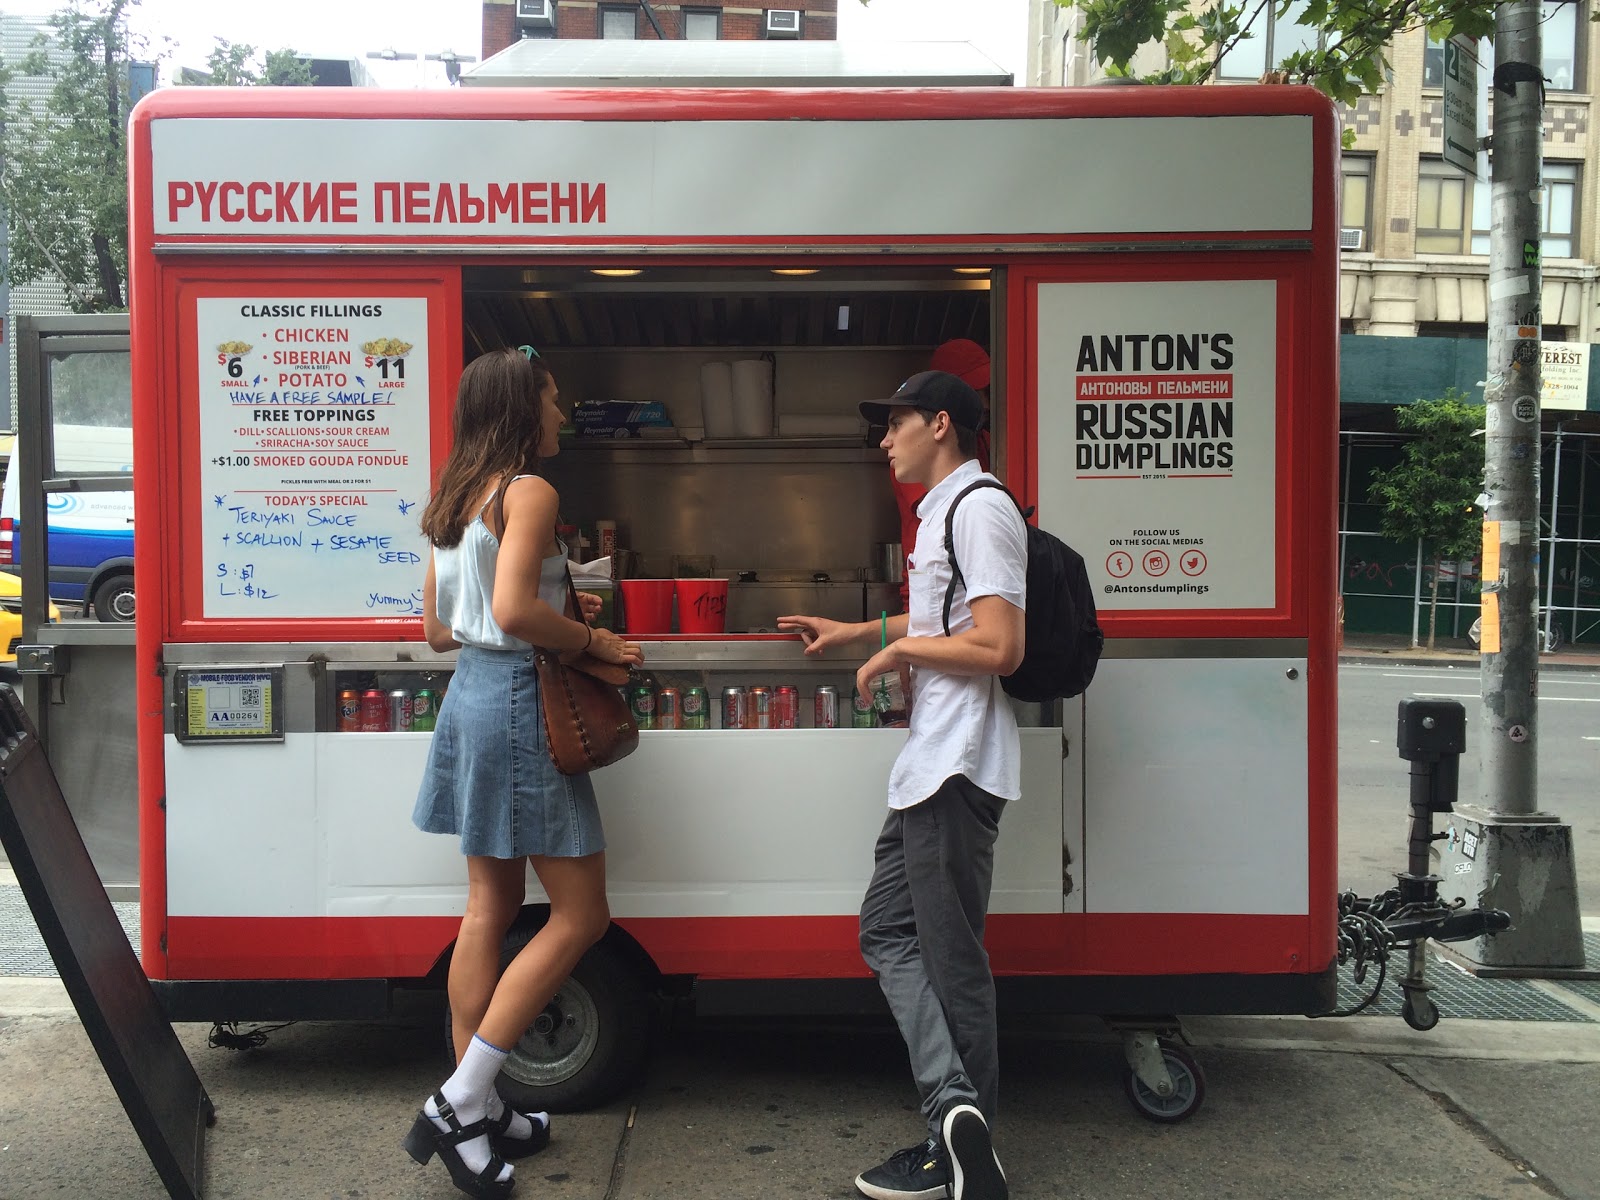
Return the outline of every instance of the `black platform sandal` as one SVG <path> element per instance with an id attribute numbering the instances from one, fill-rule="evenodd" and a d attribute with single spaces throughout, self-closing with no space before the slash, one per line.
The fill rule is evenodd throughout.
<path id="1" fill-rule="evenodd" d="M 463 1126 L 442 1093 L 436 1092 L 433 1097 L 439 1118 L 449 1123 L 450 1129 L 441 1131 L 424 1110 L 420 1112 L 401 1145 L 417 1163 L 424 1165 L 437 1153 L 448 1169 L 452 1181 L 458 1189 L 482 1200 L 502 1200 L 510 1195 L 514 1185 L 514 1176 L 501 1181 L 498 1177 L 507 1164 L 498 1154 L 492 1153 L 487 1166 L 480 1172 L 472 1172 L 463 1161 L 457 1147 L 462 1143 L 491 1132 L 491 1124 L 486 1118 Z"/>
<path id="2" fill-rule="evenodd" d="M 550 1140 L 550 1127 L 547 1120 L 543 1123 L 530 1114 L 518 1112 L 503 1102 L 501 1116 L 497 1119 L 487 1119 L 491 1149 L 503 1159 L 510 1160 L 531 1156 L 547 1147 Z M 514 1138 L 509 1133 L 513 1115 L 521 1115 L 531 1123 L 532 1130 L 528 1138 Z"/>

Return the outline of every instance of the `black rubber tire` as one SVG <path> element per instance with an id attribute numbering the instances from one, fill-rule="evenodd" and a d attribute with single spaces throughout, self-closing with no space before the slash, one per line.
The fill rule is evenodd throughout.
<path id="1" fill-rule="evenodd" d="M 512 1049 L 496 1085 L 506 1103 L 521 1111 L 575 1112 L 589 1109 L 612 1100 L 635 1079 L 649 1048 L 653 1006 L 647 966 L 615 931 L 589 949 L 542 1015 Z M 536 932 L 536 928 L 514 928 L 507 936 L 501 955 L 504 966 Z M 446 1005 L 445 1034 L 448 1046 L 451 1038 L 450 1012 Z"/>
<path id="2" fill-rule="evenodd" d="M 1440 1012 L 1429 996 L 1424 993 L 1419 995 L 1408 994 L 1403 1002 L 1402 1016 L 1407 1025 L 1420 1032 L 1430 1031 L 1438 1025 L 1440 1018 Z"/>
<path id="3" fill-rule="evenodd" d="M 99 621 L 111 623 L 127 623 L 134 620 L 135 610 L 135 598 L 133 577 L 128 574 L 115 574 L 101 581 L 94 590 L 91 602 L 94 613 Z"/>
<path id="4" fill-rule="evenodd" d="M 1205 1099 L 1205 1076 L 1198 1063 L 1188 1051 L 1178 1046 L 1162 1043 L 1162 1052 L 1166 1065 L 1175 1085 L 1174 1096 L 1166 1098 L 1160 1097 L 1141 1082 L 1131 1067 L 1125 1068 L 1124 1085 L 1128 1099 L 1138 1113 L 1147 1119 L 1161 1124 L 1175 1124 L 1186 1120 L 1199 1110 Z"/>

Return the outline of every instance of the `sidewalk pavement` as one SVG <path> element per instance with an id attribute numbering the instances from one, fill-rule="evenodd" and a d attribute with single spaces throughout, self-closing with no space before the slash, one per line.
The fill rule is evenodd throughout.
<path id="1" fill-rule="evenodd" d="M 1339 654 L 1341 662 L 1358 662 L 1375 661 L 1416 666 L 1467 667 L 1476 670 L 1481 659 L 1478 650 L 1466 639 L 1437 638 L 1432 652 L 1423 647 L 1412 648 L 1408 635 L 1362 634 L 1345 634 Z M 1600 671 L 1600 644 L 1581 643 L 1562 647 L 1556 652 L 1539 655 L 1540 670 L 1570 671 Z"/>
<path id="2" fill-rule="evenodd" d="M 1204 1106 L 1184 1124 L 1160 1127 L 1137 1116 L 1124 1098 L 1121 1045 L 1094 1018 L 1030 1017 L 1004 1020 L 1001 1041 L 1004 1107 L 996 1141 L 1016 1197 L 1122 1200 L 1172 1194 L 1247 1200 L 1360 1200 L 1451 1196 L 1469 1200 L 1595 1199 L 1600 1196 L 1600 1154 L 1594 1081 L 1600 1077 L 1600 984 L 1474 979 L 1436 961 L 1429 969 L 1444 1020 L 1430 1033 L 1414 1033 L 1397 1018 L 1398 994 L 1356 1018 L 1206 1017 L 1183 1022 L 1208 1085 Z M 920 1135 L 903 1046 L 890 1020 L 701 1020 L 680 1009 L 663 1010 L 647 1074 L 625 1097 L 597 1111 L 559 1116 L 551 1148 L 520 1166 L 518 1195 L 563 1200 L 753 1200 L 771 1197 L 851 1198 L 854 1175 Z M 400 994 L 394 1016 L 382 1022 L 298 1024 L 272 1032 L 257 1051 L 211 1050 L 205 1025 L 178 1025 L 178 1035 L 218 1110 L 208 1135 L 206 1196 L 218 1200 L 445 1200 L 457 1196 L 438 1163 L 418 1169 L 397 1146 L 419 1101 L 445 1073 L 442 999 L 434 994 Z M 34 946 L 18 945 L 11 961 L 33 972 L 0 979 L 0 1200 L 158 1200 L 164 1193 L 57 979 L 47 978 Z M 1591 955 L 1600 962 L 1600 919 L 1585 922 Z"/>

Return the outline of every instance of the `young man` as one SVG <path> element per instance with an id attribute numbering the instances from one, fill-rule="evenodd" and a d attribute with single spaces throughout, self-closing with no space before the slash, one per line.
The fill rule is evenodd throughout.
<path id="1" fill-rule="evenodd" d="M 910 614 L 889 619 L 889 643 L 859 669 L 856 687 L 866 696 L 875 676 L 909 667 L 912 682 L 909 735 L 890 776 L 888 818 L 876 845 L 874 870 L 861 911 L 860 945 L 906 1041 L 930 1136 L 857 1177 L 856 1188 L 874 1200 L 1004 1200 L 1008 1189 L 989 1137 L 997 1106 L 998 1072 L 994 982 L 982 941 L 992 878 L 994 845 L 1003 806 L 1020 794 L 1020 741 L 1014 716 L 997 678 L 1015 670 L 1024 655 L 1026 536 L 1023 520 L 1005 491 L 985 487 L 965 496 L 956 512 L 953 542 L 965 585 L 956 585 L 946 638 L 941 615 L 953 571 L 944 543 L 948 506 L 967 486 L 986 476 L 975 457 L 983 404 L 975 390 L 954 375 L 930 370 L 909 378 L 887 402 L 859 406 L 869 421 L 888 427 L 882 443 L 897 479 L 929 488 L 919 507 L 921 524 L 910 566 Z M 813 617 L 780 617 L 779 627 L 799 631 L 811 655 L 880 638 L 879 621 L 849 624 Z"/>

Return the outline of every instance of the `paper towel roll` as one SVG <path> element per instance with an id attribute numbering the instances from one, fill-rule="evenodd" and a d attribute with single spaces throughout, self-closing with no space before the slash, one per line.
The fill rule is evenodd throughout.
<path id="1" fill-rule="evenodd" d="M 701 366 L 701 394 L 703 421 L 706 436 L 712 438 L 727 438 L 736 436 L 732 375 L 730 365 L 725 362 L 708 362 Z"/>
<path id="2" fill-rule="evenodd" d="M 767 437 L 773 433 L 773 397 L 772 364 L 763 359 L 736 360 L 731 367 L 735 428 L 739 437 Z"/>

